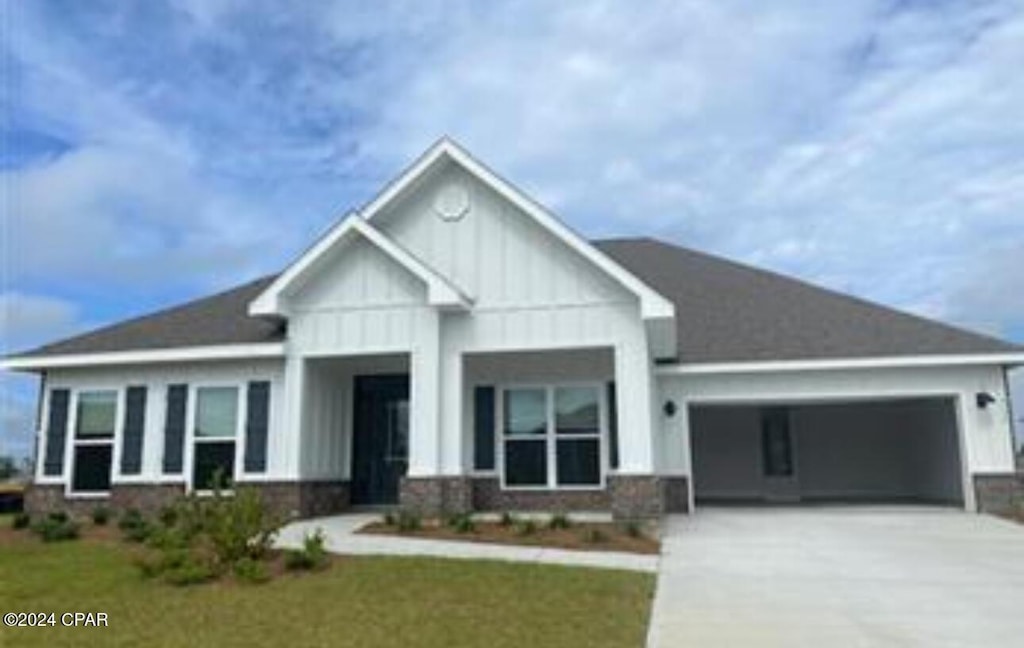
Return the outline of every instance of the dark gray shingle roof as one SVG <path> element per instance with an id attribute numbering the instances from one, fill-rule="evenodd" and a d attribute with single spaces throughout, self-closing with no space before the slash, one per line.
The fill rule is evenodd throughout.
<path id="1" fill-rule="evenodd" d="M 1020 352 L 1024 349 L 1007 342 L 912 315 L 829 290 L 802 281 L 652 239 L 625 239 L 594 242 L 597 247 L 676 304 L 679 349 L 681 362 L 722 362 L 991 353 Z"/>
<path id="2" fill-rule="evenodd" d="M 101 328 L 75 337 L 49 344 L 18 356 L 25 357 L 161 349 L 196 346 L 255 343 L 281 341 L 284 337 L 283 324 L 269 320 L 250 317 L 247 313 L 248 304 L 272 282 L 275 276 L 267 276 L 220 293 L 202 298 L 177 306 Z"/>
<path id="3" fill-rule="evenodd" d="M 1023 349 L 999 340 L 955 328 L 827 290 L 800 281 L 651 239 L 597 240 L 594 245 L 676 304 L 680 360 L 684 362 L 717 362 L 1019 352 Z M 230 344 L 283 341 L 285 328 L 277 322 L 247 316 L 248 303 L 274 280 L 273 274 L 227 291 L 35 349 L 17 357 L 27 357 Z"/>

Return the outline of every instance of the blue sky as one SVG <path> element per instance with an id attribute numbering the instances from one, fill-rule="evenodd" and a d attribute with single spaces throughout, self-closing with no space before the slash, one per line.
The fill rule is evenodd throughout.
<path id="1" fill-rule="evenodd" d="M 0 0 L 3 10 L 2 178 L 2 338 L 4 351 L 20 349 L 276 270 L 349 207 L 357 206 L 442 133 L 454 137 L 589 236 L 650 234 L 767 267 L 911 311 L 1024 342 L 1024 4 L 1020 2 L 600 2 L 325 2 L 284 4 L 244 0 L 101 2 Z M 36 395 L 31 379 L 4 374 L 1 452 L 26 451 Z M 1014 385 L 1024 404 L 1024 377 Z"/>

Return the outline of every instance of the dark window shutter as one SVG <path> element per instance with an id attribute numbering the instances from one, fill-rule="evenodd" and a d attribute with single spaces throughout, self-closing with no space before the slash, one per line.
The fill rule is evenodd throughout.
<path id="1" fill-rule="evenodd" d="M 474 391 L 474 469 L 479 470 L 493 470 L 495 466 L 495 388 L 491 386 L 477 386 Z"/>
<path id="2" fill-rule="evenodd" d="M 181 474 L 183 470 L 183 455 L 185 436 L 185 424 L 188 386 L 181 384 L 167 386 L 167 407 L 166 411 L 163 465 L 163 473 L 168 474 Z"/>
<path id="3" fill-rule="evenodd" d="M 67 429 L 69 398 L 70 394 L 68 389 L 55 389 L 50 391 L 49 414 L 46 436 L 44 467 L 44 474 L 50 476 L 63 474 L 64 459 Z"/>
<path id="4" fill-rule="evenodd" d="M 616 386 L 614 382 L 608 382 L 607 387 L 608 415 L 609 419 L 608 424 L 609 436 L 609 464 L 611 469 L 618 469 L 619 465 L 618 422 L 617 415 Z"/>
<path id="5" fill-rule="evenodd" d="M 146 386 L 131 386 L 126 389 L 125 412 L 122 443 L 121 464 L 121 473 L 127 475 L 136 475 L 141 472 L 147 391 Z"/>
<path id="6" fill-rule="evenodd" d="M 245 472 L 264 472 L 266 468 L 270 383 L 266 381 L 249 382 L 247 394 L 247 415 L 244 466 Z"/>

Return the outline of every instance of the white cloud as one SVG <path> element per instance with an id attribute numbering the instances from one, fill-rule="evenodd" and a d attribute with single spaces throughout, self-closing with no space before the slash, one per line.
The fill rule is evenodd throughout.
<path id="1" fill-rule="evenodd" d="M 69 333 L 82 327 L 79 318 L 79 308 L 70 301 L 43 295 L 33 295 L 14 292 L 0 293 L 0 348 L 0 354 L 20 350 Z"/>

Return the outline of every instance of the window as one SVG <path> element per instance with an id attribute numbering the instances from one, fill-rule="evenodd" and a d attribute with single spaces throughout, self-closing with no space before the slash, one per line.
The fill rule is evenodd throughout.
<path id="1" fill-rule="evenodd" d="M 602 437 L 602 394 L 599 386 L 561 386 L 549 387 L 509 388 L 503 392 L 503 465 L 504 485 L 510 487 L 599 487 L 602 483 L 601 441 Z"/>
<path id="2" fill-rule="evenodd" d="M 118 395 L 116 391 L 87 391 L 78 393 L 75 430 L 73 444 L 72 493 L 105 494 L 110 488 L 113 447 L 117 414 L 117 405 Z"/>
<path id="3" fill-rule="evenodd" d="M 229 485 L 234 476 L 235 456 L 235 445 L 238 429 L 238 411 L 239 391 L 237 387 L 205 387 L 196 389 L 196 401 L 194 419 L 193 488 L 199 490 L 209 489 L 214 485 L 214 481 L 218 476 L 222 481 L 222 485 Z"/>

